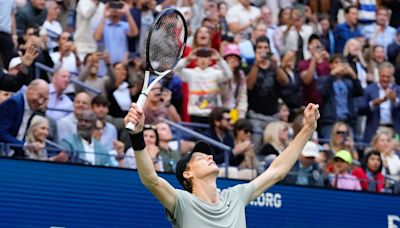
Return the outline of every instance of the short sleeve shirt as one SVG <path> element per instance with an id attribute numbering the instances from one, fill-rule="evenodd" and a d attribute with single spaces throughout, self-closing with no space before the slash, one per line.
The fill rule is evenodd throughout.
<path id="1" fill-rule="evenodd" d="M 176 192 L 177 197 L 173 215 L 170 215 L 167 211 L 167 217 L 173 226 L 175 228 L 184 228 L 188 227 L 193 228 L 202 228 L 206 227 L 221 228 L 241 228 L 246 227 L 245 212 L 245 207 L 251 200 L 252 193 L 254 192 L 255 186 L 251 182 L 246 184 L 242 184 L 223 190 L 220 194 L 220 201 L 216 204 L 211 204 L 201 200 L 189 192 L 177 189 Z"/>

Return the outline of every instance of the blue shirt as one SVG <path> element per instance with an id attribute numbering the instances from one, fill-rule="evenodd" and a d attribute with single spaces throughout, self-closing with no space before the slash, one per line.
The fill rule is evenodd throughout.
<path id="1" fill-rule="evenodd" d="M 0 30 L 1 32 L 5 32 L 11 34 L 12 32 L 12 18 L 10 15 L 15 11 L 15 7 L 16 7 L 15 1 L 5 0 L 7 1 L 0 1 Z"/>
<path id="2" fill-rule="evenodd" d="M 357 27 L 356 26 L 353 30 L 347 23 L 341 23 L 336 26 L 336 52 L 338 53 L 342 53 L 344 48 L 345 44 L 349 39 L 357 37 L 362 36 L 360 29 Z"/>
<path id="3" fill-rule="evenodd" d="M 116 139 L 117 141 L 117 131 L 115 127 L 115 126 L 110 123 L 106 122 L 104 127 L 102 137 L 101 135 L 100 143 L 102 144 L 106 147 L 107 151 L 112 151 L 114 148 L 113 143 Z"/>
<path id="4" fill-rule="evenodd" d="M 338 119 L 341 120 L 347 120 L 349 115 L 348 102 L 348 94 L 349 92 L 347 87 L 343 80 L 339 79 L 333 82 L 333 88 L 335 96 L 336 110 L 336 114 Z"/>
<path id="5" fill-rule="evenodd" d="M 383 33 L 381 32 L 378 33 L 375 38 L 372 36 L 374 36 L 375 31 L 377 31 L 377 27 L 376 23 L 363 27 L 362 32 L 363 36 L 368 40 L 372 39 L 370 38 L 374 38 L 376 45 L 380 45 L 384 46 L 385 50 L 385 54 L 387 48 L 395 39 L 397 34 L 396 29 L 390 26 L 386 26 L 386 27 Z"/>
<path id="6" fill-rule="evenodd" d="M 107 19 L 104 26 L 103 35 L 103 40 L 105 47 L 106 51 L 110 54 L 111 63 L 113 64 L 122 60 L 125 54 L 128 50 L 127 36 L 130 30 L 128 23 L 124 21 L 120 21 L 114 24 L 108 19 Z"/>
<path id="7" fill-rule="evenodd" d="M 65 94 L 64 93 L 57 97 L 57 93 L 53 83 L 52 82 L 49 86 L 49 93 L 48 108 L 53 108 L 58 109 L 69 110 L 70 112 L 63 111 L 49 110 L 46 111 L 46 116 L 53 119 L 54 120 L 59 120 L 66 116 L 71 112 L 73 111 L 73 103 L 69 97 Z"/>

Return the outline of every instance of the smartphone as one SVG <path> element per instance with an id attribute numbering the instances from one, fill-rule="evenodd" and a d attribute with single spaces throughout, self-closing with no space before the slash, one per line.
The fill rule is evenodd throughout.
<path id="1" fill-rule="evenodd" d="M 115 9 L 122 9 L 123 7 L 123 3 L 119 1 L 110 1 L 109 4 L 110 8 Z"/>

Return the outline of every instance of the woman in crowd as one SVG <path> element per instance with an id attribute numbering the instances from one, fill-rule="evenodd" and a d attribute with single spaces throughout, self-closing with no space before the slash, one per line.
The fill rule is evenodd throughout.
<path id="1" fill-rule="evenodd" d="M 269 123 L 266 127 L 264 131 L 264 144 L 262 148 L 258 153 L 261 161 L 265 161 L 267 166 L 285 149 L 289 142 L 288 132 L 289 128 L 287 123 L 282 121 L 276 121 Z"/>
<path id="2" fill-rule="evenodd" d="M 387 175 L 400 175 L 400 159 L 398 155 L 396 153 L 394 147 L 394 142 L 392 138 L 390 138 L 389 134 L 385 132 L 378 132 L 373 138 L 371 142 L 371 148 L 380 152 L 381 154 L 382 159 L 383 163 L 383 173 Z"/>
<path id="3" fill-rule="evenodd" d="M 352 174 L 358 178 L 360 182 L 363 191 L 380 192 L 384 187 L 384 177 L 381 172 L 382 171 L 383 163 L 379 151 L 371 150 L 364 158 L 361 166 L 354 169 Z"/>
<path id="4" fill-rule="evenodd" d="M 351 129 L 346 123 L 342 122 L 339 121 L 334 124 L 332 128 L 330 140 L 329 138 L 329 144 L 324 145 L 326 149 L 330 150 L 333 155 L 337 152 L 341 150 L 346 150 L 350 152 L 354 160 L 358 160 L 359 156 L 357 151 L 354 148 L 354 144 L 353 133 Z"/>

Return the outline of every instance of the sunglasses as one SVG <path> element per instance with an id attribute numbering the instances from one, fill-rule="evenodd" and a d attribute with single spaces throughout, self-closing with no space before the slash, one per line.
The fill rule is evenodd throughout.
<path id="1" fill-rule="evenodd" d="M 336 134 L 341 135 L 349 134 L 348 133 L 348 131 L 336 131 Z"/>

